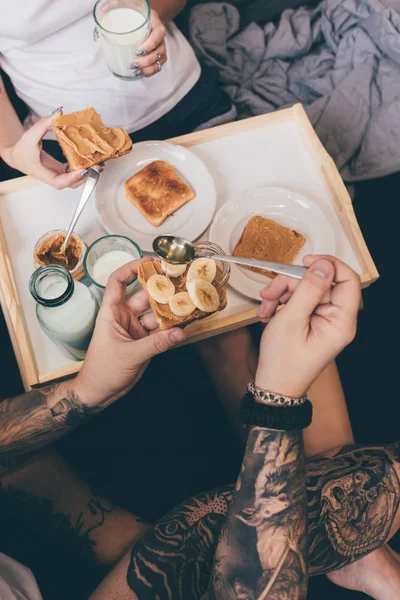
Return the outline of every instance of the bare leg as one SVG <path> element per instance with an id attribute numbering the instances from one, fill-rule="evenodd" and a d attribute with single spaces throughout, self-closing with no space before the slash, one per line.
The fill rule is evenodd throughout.
<path id="1" fill-rule="evenodd" d="M 311 457 L 325 452 L 339 446 L 343 446 L 354 443 L 354 440 L 345 399 L 336 364 L 332 362 L 312 385 L 307 393 L 314 407 L 312 424 L 303 432 L 303 437 L 306 456 Z"/>
<path id="2" fill-rule="evenodd" d="M 3 477 L 0 483 L 0 495 L 1 517 L 6 523 L 13 520 L 19 524 L 25 523 L 29 530 L 29 536 L 40 540 L 42 547 L 52 555 L 70 556 L 73 563 L 96 572 L 94 579 L 105 574 L 149 528 L 148 524 L 141 522 L 138 518 L 97 495 L 63 460 L 55 451 L 49 449 L 39 454 L 30 462 L 22 466 L 16 471 Z M 61 571 L 60 577 L 69 575 Z"/>
<path id="3" fill-rule="evenodd" d="M 251 336 L 247 328 L 242 328 L 198 343 L 196 347 L 209 373 L 217 391 L 222 405 L 228 419 L 233 429 L 245 443 L 248 434 L 243 428 L 238 420 L 239 408 L 241 399 L 246 390 L 247 384 L 254 379 L 258 358 L 258 354 L 252 342 Z"/>

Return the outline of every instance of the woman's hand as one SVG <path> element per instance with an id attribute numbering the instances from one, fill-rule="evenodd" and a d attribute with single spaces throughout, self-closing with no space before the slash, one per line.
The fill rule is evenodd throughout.
<path id="1" fill-rule="evenodd" d="M 67 172 L 67 164 L 61 163 L 42 150 L 42 138 L 51 128 L 53 120 L 57 115 L 62 114 L 61 108 L 53 114 L 40 120 L 24 133 L 15 145 L 3 150 L 2 156 L 6 163 L 13 168 L 26 174 L 34 177 L 59 190 L 68 187 L 76 188 L 83 183 L 87 170 L 79 171 Z"/>
<path id="2" fill-rule="evenodd" d="M 82 369 L 75 381 L 74 388 L 79 397 L 88 405 L 107 405 L 128 392 L 142 376 L 151 358 L 171 348 L 185 339 L 185 333 L 180 329 L 160 330 L 152 312 L 143 316 L 144 329 L 137 317 L 150 307 L 144 289 L 125 301 L 126 285 L 135 277 L 138 263 L 152 259 L 144 258 L 127 264 L 116 271 L 110 278 L 105 291 L 101 309 L 98 316 L 94 333 Z"/>
<path id="3" fill-rule="evenodd" d="M 136 57 L 133 58 L 129 68 L 134 69 L 134 74 L 137 76 L 151 77 L 161 71 L 162 66 L 167 60 L 166 48 L 164 38 L 166 33 L 166 29 L 161 21 L 157 12 L 151 9 L 151 34 L 137 53 Z"/>
<path id="4" fill-rule="evenodd" d="M 324 256 L 306 256 L 303 261 L 310 269 L 301 282 L 280 275 L 260 293 L 263 300 L 258 312 L 259 319 L 269 322 L 262 336 L 259 361 L 256 376 L 256 385 L 266 390 L 297 398 L 305 393 L 316 378 L 344 347 L 352 341 L 356 332 L 357 315 L 360 303 L 360 283 L 358 275 L 348 266 L 336 258 Z M 285 307 L 274 315 L 279 303 L 287 303 Z"/>

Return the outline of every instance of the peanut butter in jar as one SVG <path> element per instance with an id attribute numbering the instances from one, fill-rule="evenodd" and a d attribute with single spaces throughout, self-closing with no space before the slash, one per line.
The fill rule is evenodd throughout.
<path id="1" fill-rule="evenodd" d="M 65 251 L 61 253 L 61 248 L 67 233 L 66 229 L 56 229 L 45 233 L 38 241 L 35 246 L 33 255 L 35 268 L 52 264 L 59 265 L 67 269 L 75 280 L 80 280 L 84 275 L 83 261 L 87 246 L 76 233 L 72 233 Z"/>

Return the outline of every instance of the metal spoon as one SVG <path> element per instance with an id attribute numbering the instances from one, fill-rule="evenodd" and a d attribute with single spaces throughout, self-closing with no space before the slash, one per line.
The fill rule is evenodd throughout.
<path id="1" fill-rule="evenodd" d="M 215 254 L 205 251 L 199 252 L 194 244 L 183 238 L 174 236 L 158 236 L 153 243 L 153 249 L 156 255 L 163 260 L 171 264 L 187 264 L 195 259 L 204 257 L 231 263 L 265 269 L 272 272 L 289 276 L 298 279 L 302 279 L 307 271 L 307 267 L 289 264 L 285 264 L 245 258 Z"/>
<path id="2" fill-rule="evenodd" d="M 97 184 L 101 172 L 96 169 L 92 167 L 89 170 L 86 181 L 83 188 L 80 199 L 77 206 L 63 243 L 59 251 L 60 254 L 64 254 L 69 241 L 70 237 L 77 222 L 87 202 L 91 196 Z"/>

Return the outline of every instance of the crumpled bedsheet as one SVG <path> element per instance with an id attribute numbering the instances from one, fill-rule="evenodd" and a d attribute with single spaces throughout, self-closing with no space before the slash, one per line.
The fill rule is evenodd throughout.
<path id="1" fill-rule="evenodd" d="M 289 9 L 283 12 L 278 24 L 269 23 L 262 27 L 253 22 L 241 31 L 239 13 L 236 7 L 226 3 L 212 3 L 195 6 L 191 12 L 189 26 L 191 41 L 201 62 L 217 68 L 220 74 L 220 82 L 238 109 L 239 118 L 263 114 L 298 103 L 302 103 L 320 139 L 335 162 L 344 180 L 351 182 L 383 176 L 400 170 L 400 0 L 325 0 L 316 8 Z"/>

